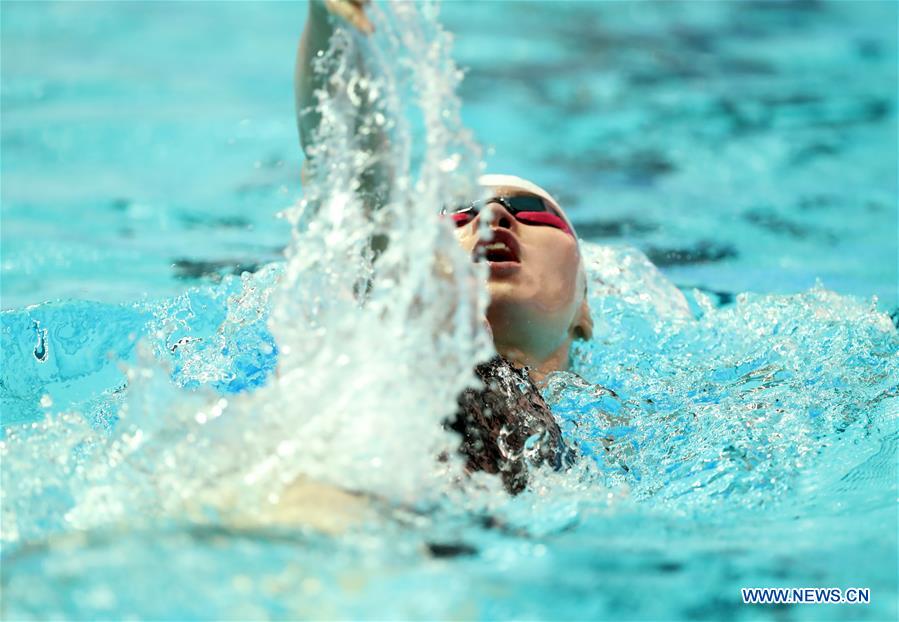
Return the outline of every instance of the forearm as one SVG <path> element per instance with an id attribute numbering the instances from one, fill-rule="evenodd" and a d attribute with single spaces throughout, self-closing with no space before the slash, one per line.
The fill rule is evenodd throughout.
<path id="1" fill-rule="evenodd" d="M 321 118 L 316 108 L 318 103 L 315 92 L 322 90 L 332 91 L 336 88 L 331 82 L 331 76 L 326 73 L 315 71 L 314 64 L 320 53 L 326 53 L 330 48 L 330 40 L 337 24 L 322 0 L 311 0 L 308 18 L 298 48 L 295 71 L 295 96 L 298 127 L 301 141 L 307 160 L 303 170 L 308 170 L 311 146 L 319 139 L 317 132 Z M 368 80 L 357 80 L 354 85 L 352 95 L 356 106 L 355 115 L 356 144 L 359 149 L 367 155 L 365 163 L 360 167 L 358 192 L 370 209 L 377 209 L 388 197 L 393 173 L 384 156 L 388 141 L 387 135 L 381 126 L 372 122 L 372 114 L 376 106 L 375 97 Z M 356 45 L 336 53 L 346 54 L 345 63 L 363 77 L 366 73 L 362 54 Z M 357 13 L 350 13 L 355 28 L 369 34 L 374 28 L 357 6 Z"/>
<path id="2" fill-rule="evenodd" d="M 315 109 L 317 102 L 314 95 L 315 91 L 324 87 L 327 76 L 314 72 L 313 63 L 319 52 L 327 51 L 334 26 L 321 0 L 310 0 L 308 17 L 299 43 L 296 60 L 294 80 L 295 99 L 297 120 L 301 143 L 305 151 L 313 142 L 315 131 L 321 119 Z"/>

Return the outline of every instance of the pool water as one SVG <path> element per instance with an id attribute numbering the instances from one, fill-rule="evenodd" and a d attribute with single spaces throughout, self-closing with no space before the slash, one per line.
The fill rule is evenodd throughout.
<path id="1" fill-rule="evenodd" d="M 392 119 L 408 111 L 408 90 L 428 94 L 417 105 L 423 121 L 393 128 L 411 147 L 390 156 L 422 180 L 416 203 L 390 207 L 406 237 L 373 267 L 360 259 L 371 227 L 341 189 L 347 129 L 335 103 L 328 164 L 305 190 L 328 208 L 292 207 L 302 196 L 292 98 L 292 59 L 307 7 L 301 3 L 2 3 L 2 468 L 3 617 L 7 619 L 423 618 L 532 619 L 895 619 L 897 612 L 897 464 L 899 368 L 897 272 L 896 5 L 892 3 L 569 3 L 448 1 L 438 17 L 453 37 L 451 55 L 468 72 L 454 98 L 456 74 L 430 5 L 378 8 L 371 64 L 383 72 Z M 574 352 L 573 372 L 552 375 L 544 395 L 581 460 L 570 473 L 538 472 L 527 493 L 510 499 L 489 476 L 461 484 L 432 458 L 455 441 L 439 426 L 487 345 L 475 318 L 485 302 L 465 288 L 466 271 L 439 224 L 420 216 L 446 192 L 463 184 L 479 154 L 464 126 L 483 144 L 488 169 L 535 178 L 566 205 L 585 244 L 596 336 Z M 296 473 L 368 495 L 377 515 L 339 536 L 268 520 L 258 513 Z M 871 605 L 743 606 L 739 587 L 870 587 Z M 458 275 L 436 284 L 419 258 L 436 251 Z M 359 282 L 371 281 L 368 306 L 354 304 Z M 456 309 L 449 332 L 441 333 L 445 308 Z M 444 165 L 454 153 L 466 156 L 458 169 Z"/>

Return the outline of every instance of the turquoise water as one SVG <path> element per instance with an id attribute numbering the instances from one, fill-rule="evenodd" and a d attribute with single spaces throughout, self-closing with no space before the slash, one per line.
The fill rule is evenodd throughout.
<path id="1" fill-rule="evenodd" d="M 430 455 L 414 454 L 453 393 L 410 342 L 394 353 L 355 326 L 370 326 L 335 294 L 365 272 L 275 214 L 301 197 L 291 81 L 294 46 L 306 12 L 302 3 L 2 4 L 3 616 L 8 619 L 185 618 L 895 619 L 897 612 L 897 284 L 896 5 L 892 3 L 683 3 L 661 4 L 445 2 L 440 19 L 456 37 L 452 55 L 468 72 L 461 86 L 462 119 L 484 146 L 488 169 L 530 176 L 556 193 L 587 241 L 596 339 L 575 353 L 575 373 L 551 377 L 545 396 L 582 458 L 573 473 L 540 473 L 528 493 L 511 500 L 487 482 L 457 488 L 420 475 Z M 301 528 L 238 520 L 205 502 L 223 489 L 253 500 L 234 475 L 276 453 L 292 468 L 381 499 L 377 519 L 338 538 Z M 870 587 L 871 605 L 743 606 L 739 587 Z M 420 337 L 430 319 L 395 310 L 375 287 L 372 304 L 384 312 L 371 326 L 403 327 Z M 475 354 L 451 343 L 433 342 L 453 370 Z M 402 287 L 436 301 L 453 293 L 397 278 Z M 300 454 L 280 455 L 293 430 L 306 446 Z M 304 340 L 301 317 L 323 331 L 321 341 Z M 187 495 L 207 504 L 200 516 L 181 507 Z M 337 266 L 317 283 L 318 253 Z M 333 443 L 315 446 L 316 429 Z"/>

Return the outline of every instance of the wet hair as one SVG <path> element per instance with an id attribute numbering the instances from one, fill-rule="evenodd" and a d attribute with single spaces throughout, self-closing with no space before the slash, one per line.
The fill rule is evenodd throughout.
<path id="1" fill-rule="evenodd" d="M 476 367 L 475 373 L 485 386 L 480 390 L 468 389 L 459 396 L 457 415 L 446 425 L 463 436 L 459 451 L 466 459 L 466 470 L 471 471 L 483 471 L 501 476 L 506 491 L 516 495 L 526 488 L 529 470 L 544 464 L 558 470 L 570 464 L 574 454 L 564 444 L 559 427 L 539 391 L 524 371 L 516 368 L 504 358 L 498 356 Z"/>

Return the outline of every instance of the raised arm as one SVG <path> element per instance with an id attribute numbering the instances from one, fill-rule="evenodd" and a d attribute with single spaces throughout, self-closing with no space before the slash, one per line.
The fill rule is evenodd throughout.
<path id="1" fill-rule="evenodd" d="M 320 118 L 315 111 L 316 100 L 314 96 L 315 91 L 324 87 L 328 76 L 317 74 L 313 69 L 313 62 L 319 52 L 327 51 L 330 39 L 334 31 L 334 26 L 330 14 L 336 14 L 341 16 L 365 33 L 372 33 L 373 27 L 362 10 L 364 3 L 347 0 L 310 0 L 308 17 L 299 43 L 295 65 L 294 84 L 296 111 L 301 143 L 305 150 L 312 142 Z"/>
<path id="2" fill-rule="evenodd" d="M 319 52 L 327 51 L 338 19 L 343 19 L 365 34 L 370 34 L 374 29 L 363 9 L 371 0 L 310 0 L 308 18 L 298 48 L 295 69 L 295 102 L 300 141 L 307 159 L 311 156 L 309 148 L 315 140 L 320 118 L 315 109 L 316 103 L 315 91 L 328 87 L 328 76 L 314 72 L 313 63 Z M 381 131 L 372 131 L 357 134 L 365 137 L 359 146 L 370 154 L 369 162 L 361 174 L 359 192 L 374 210 L 385 200 L 390 178 L 389 170 L 382 155 L 388 137 Z M 363 88 L 359 88 L 356 94 L 361 102 L 358 111 L 357 128 L 372 110 L 370 98 Z M 353 64 L 364 75 L 364 63 L 360 53 L 354 52 Z"/>

